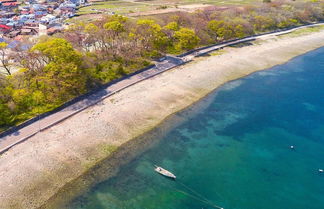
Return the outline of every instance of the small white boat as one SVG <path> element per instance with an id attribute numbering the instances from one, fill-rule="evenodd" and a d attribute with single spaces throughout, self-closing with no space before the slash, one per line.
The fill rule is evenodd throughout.
<path id="1" fill-rule="evenodd" d="M 176 179 L 176 176 L 174 174 L 167 170 L 161 167 L 157 166 L 154 166 L 157 168 L 153 169 L 158 173 L 169 178 Z"/>

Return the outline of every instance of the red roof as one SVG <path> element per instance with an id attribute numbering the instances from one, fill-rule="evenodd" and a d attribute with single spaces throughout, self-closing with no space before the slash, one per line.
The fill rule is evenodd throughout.
<path id="1" fill-rule="evenodd" d="M 0 28 L 3 29 L 8 30 L 12 28 L 6 25 L 0 24 Z"/>
<path id="2" fill-rule="evenodd" d="M 16 6 L 21 3 L 17 2 L 6 2 L 8 3 L 4 3 L 1 5 L 6 6 Z"/>

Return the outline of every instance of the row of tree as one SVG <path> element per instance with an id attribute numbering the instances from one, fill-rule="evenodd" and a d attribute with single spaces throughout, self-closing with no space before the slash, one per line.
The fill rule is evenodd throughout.
<path id="1" fill-rule="evenodd" d="M 195 13 L 186 13 L 180 12 L 172 14 L 155 16 L 148 19 L 131 19 L 118 15 L 110 16 L 98 21 L 87 24 L 79 23 L 72 25 L 67 31 L 54 37 L 44 37 L 28 51 L 18 48 L 9 54 L 4 43 L 0 44 L 0 64 L 3 69 L 0 78 L 0 131 L 5 129 L 40 113 L 48 111 L 77 96 L 102 84 L 149 65 L 153 59 L 160 57 L 167 53 L 175 54 L 192 49 L 198 46 L 212 44 L 227 40 L 238 38 L 280 28 L 285 28 L 301 24 L 324 20 L 324 3 L 315 1 L 304 3 L 294 2 L 290 3 L 284 2 L 275 2 L 253 6 L 224 8 L 210 7 Z M 15 66 L 21 69 L 12 75 L 11 66 L 12 60 L 15 60 Z"/>

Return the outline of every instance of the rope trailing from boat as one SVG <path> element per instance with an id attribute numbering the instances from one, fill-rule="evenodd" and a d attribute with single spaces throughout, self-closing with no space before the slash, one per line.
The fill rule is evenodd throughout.
<path id="1" fill-rule="evenodd" d="M 221 209 L 225 209 L 213 203 L 209 200 L 200 194 L 196 191 L 182 183 L 178 180 L 175 180 L 175 178 L 171 179 L 173 180 L 194 194 L 195 195 L 189 194 L 190 193 L 178 189 L 174 189 L 174 190 L 183 194 L 194 199 L 206 204 L 214 208 Z M 150 160 L 146 159 L 147 161 L 153 163 Z M 156 167 L 159 167 L 154 164 L 152 164 Z M 170 178 L 169 175 L 168 177 Z"/>
<path id="2" fill-rule="evenodd" d="M 205 201 L 205 200 L 198 197 L 190 194 L 186 192 L 181 190 L 176 189 L 174 190 L 185 195 L 201 202 L 206 204 L 207 205 L 208 205 L 214 208 L 223 209 L 223 208 L 212 203 L 208 201 Z"/>
<path id="3" fill-rule="evenodd" d="M 194 190 L 182 183 L 178 181 L 176 182 L 179 183 L 179 184 L 187 189 L 193 193 L 197 196 L 203 199 L 204 199 L 204 200 L 209 202 L 209 200 Z"/>
<path id="4" fill-rule="evenodd" d="M 222 209 L 223 209 L 223 208 L 217 205 L 216 205 L 196 191 L 189 187 L 179 181 L 175 181 L 185 188 L 192 192 L 192 193 L 196 195 L 196 196 L 190 194 L 180 190 L 177 190 L 177 191 L 182 193 L 193 198 L 202 202 L 211 206 L 215 208 Z"/>

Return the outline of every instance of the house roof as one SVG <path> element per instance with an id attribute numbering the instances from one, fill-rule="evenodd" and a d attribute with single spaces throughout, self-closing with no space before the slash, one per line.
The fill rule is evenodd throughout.
<path id="1" fill-rule="evenodd" d="M 16 6 L 20 4 L 20 2 L 5 2 L 7 3 L 2 3 L 3 6 Z"/>
<path id="2" fill-rule="evenodd" d="M 28 28 L 24 29 L 21 29 L 21 32 L 26 33 L 30 33 L 32 30 Z"/>
<path id="3" fill-rule="evenodd" d="M 48 13 L 41 11 L 37 11 L 36 10 L 35 15 L 39 16 L 40 15 L 46 15 Z"/>
<path id="4" fill-rule="evenodd" d="M 12 28 L 6 25 L 0 24 L 0 28 L 6 30 L 8 30 Z"/>
<path id="5" fill-rule="evenodd" d="M 0 0 L 1 3 L 8 2 L 16 2 L 16 0 Z"/>

